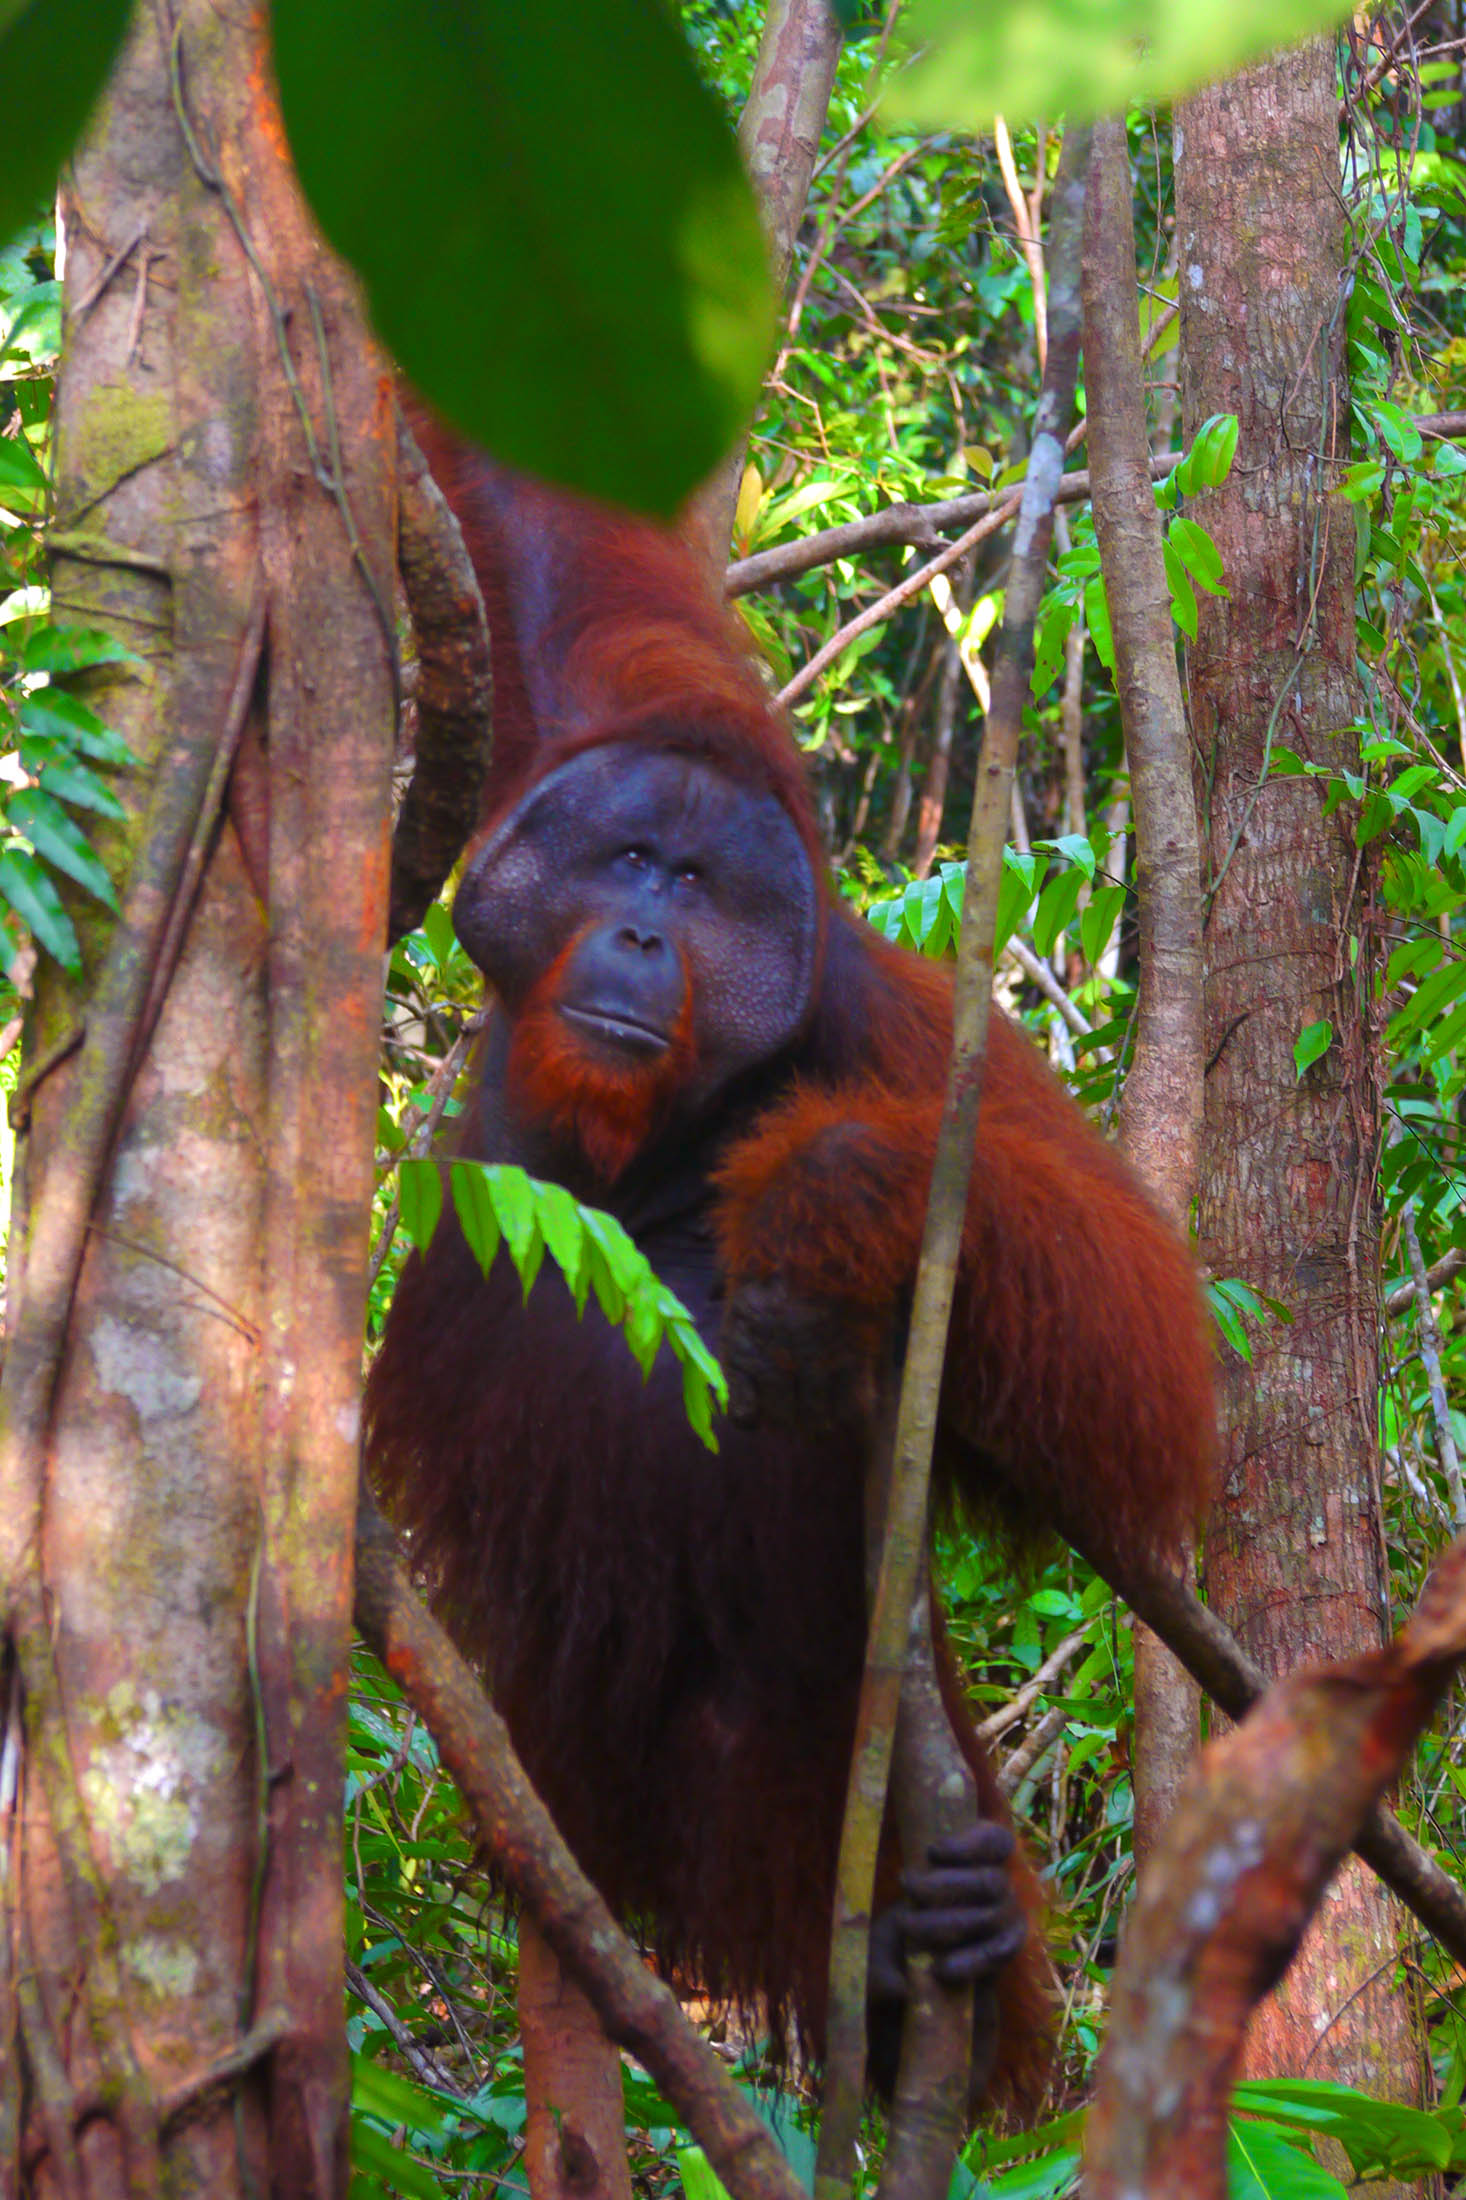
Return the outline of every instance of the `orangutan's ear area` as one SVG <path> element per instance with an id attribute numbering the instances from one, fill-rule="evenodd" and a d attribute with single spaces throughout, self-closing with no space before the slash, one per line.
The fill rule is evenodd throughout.
<path id="1" fill-rule="evenodd" d="M 645 1387 L 623 1341 L 547 1271 L 523 1300 L 507 1262 L 482 1275 L 450 1218 L 403 1276 L 368 1390 L 371 1471 L 461 1645 L 478 1662 L 560 1827 L 614 1907 L 642 1921 L 663 1959 L 822 2044 L 830 1907 L 864 1640 L 863 1484 L 871 1414 L 887 1380 L 915 1274 L 946 1073 L 952 1010 L 947 972 L 888 944 L 833 897 L 801 760 L 733 621 L 675 535 L 514 478 L 424 420 L 418 431 L 464 531 L 490 613 L 497 699 L 489 822 L 465 869 L 454 924 L 498 1002 L 456 1150 L 472 1159 L 517 1162 L 617 1214 L 725 1361 L 735 1410 L 714 1460 L 688 1428 L 676 1369 L 659 1362 Z M 937 1467 L 948 1491 L 1029 1530 L 1058 1528 L 1100 1568 L 1165 1561 L 1206 1500 L 1213 1452 L 1210 1348 L 1189 1254 L 1018 1029 L 995 1016 L 938 1432 Z M 905 1859 L 906 1898 L 876 1923 L 873 2040 L 898 2036 L 904 1950 L 927 1945 L 951 1976 L 1000 1977 L 1000 2093 L 1022 2098 L 1040 2081 L 1048 2052 L 1044 1952 L 1023 1921 L 1039 1907 L 1034 1873 L 1008 1839 L 1004 1804 L 950 1669 L 948 1708 L 977 1778 L 982 1820 L 960 1858 Z M 890 1901 L 902 1862 L 891 1843 L 881 1875 Z"/>

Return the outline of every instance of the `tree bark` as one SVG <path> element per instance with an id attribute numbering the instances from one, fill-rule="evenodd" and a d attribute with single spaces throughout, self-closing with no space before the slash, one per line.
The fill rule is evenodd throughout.
<path id="1" fill-rule="evenodd" d="M 1141 972 L 1135 1048 L 1121 1107 L 1121 1142 L 1158 1202 L 1183 1228 L 1194 1188 L 1202 1102 L 1201 909 L 1197 818 L 1160 527 L 1151 484 L 1137 297 L 1129 157 L 1123 121 L 1095 124 L 1088 187 L 1084 273 L 1086 376 L 1094 514 L 1111 620 L 1134 811 L 1139 889 Z M 1199 1692 L 1174 1655 L 1138 1620 L 1135 1626 L 1135 1849 L 1141 1867 L 1169 1815 L 1198 1738 Z M 1189 1543 L 1179 1562 L 1190 1569 L 1195 1549 Z"/>
<path id="2" fill-rule="evenodd" d="M 1342 360 L 1344 223 L 1339 194 L 1333 41 L 1320 39 L 1198 94 L 1176 112 L 1183 409 L 1187 439 L 1209 414 L 1234 411 L 1241 429 L 1230 478 L 1195 507 L 1221 552 L 1229 596 L 1203 598 L 1188 668 L 1210 891 L 1205 944 L 1207 1077 L 1199 1204 L 1201 1253 L 1215 1275 L 1236 1276 L 1287 1305 L 1292 1320 L 1262 1327 L 1250 1369 L 1229 1351 L 1221 1359 L 1223 1485 L 1207 1537 L 1210 1600 L 1265 1669 L 1276 1674 L 1317 1653 L 1341 1658 L 1378 1647 L 1388 1629 L 1377 1442 L 1379 1055 L 1370 1002 L 1369 861 L 1355 849 L 1349 806 L 1325 819 L 1317 781 L 1267 775 L 1276 746 L 1337 769 L 1359 769 L 1353 597 L 1354 518 L 1331 484 L 1345 451 L 1347 397 Z M 1358 1863 L 1349 1865 L 1288 1978 L 1253 2026 L 1252 2067 L 1334 2078 L 1404 2098 L 1418 2096 L 1420 2072 L 1406 2000 L 1394 1989 L 1398 1913 Z M 1300 1078 L 1292 1050 L 1301 1031 L 1327 1019 L 1330 1047 Z"/>
<path id="3" fill-rule="evenodd" d="M 57 398 L 57 623 L 109 628 L 139 660 L 90 677 L 87 698 L 131 744 L 136 767 L 116 775 L 129 820 L 98 840 L 121 891 L 118 922 L 78 908 L 87 978 L 79 985 L 44 967 L 26 1038 L 20 1156 L 25 1226 L 15 1237 L 4 1389 L 4 1587 L 25 1743 L 6 1925 L 21 1953 L 10 2059 L 17 2152 L 5 2188 L 50 2193 L 342 2194 L 347 2176 L 339 1808 L 354 1529 L 359 1362 L 372 1158 L 393 692 L 388 637 L 364 573 L 391 606 L 393 428 L 383 380 L 348 289 L 309 228 L 286 163 L 266 62 L 264 9 L 185 0 L 172 11 L 143 9 L 66 194 L 68 349 Z"/>
<path id="4" fill-rule="evenodd" d="M 604 2030 L 588 1998 L 567 1974 L 527 1914 L 520 1917 L 518 2011 L 521 2023 L 527 2107 L 525 2161 L 533 2200 L 630 2200 L 632 2186 L 626 2150 L 624 2093 L 619 2052 Z"/>

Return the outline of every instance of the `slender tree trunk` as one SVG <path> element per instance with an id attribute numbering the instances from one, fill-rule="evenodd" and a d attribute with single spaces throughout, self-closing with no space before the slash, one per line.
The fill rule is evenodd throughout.
<path id="1" fill-rule="evenodd" d="M 632 2187 L 626 2148 L 621 2053 L 605 2033 L 586 1995 L 567 1975 L 528 1915 L 520 1914 L 518 2010 L 521 2022 L 528 2117 L 525 2147 L 526 2167 L 534 2200 L 630 2200 Z"/>
<path id="2" fill-rule="evenodd" d="M 115 780 L 130 815 L 102 844 L 123 904 L 116 922 L 82 911 L 85 982 L 43 968 L 26 1041 L 21 1149 L 24 1225 L 12 1238 L 0 1552 L 24 1746 L 4 1927 L 20 1955 L 15 2008 L 5 2013 L 14 2157 L 0 2166 L 4 2189 L 48 2194 L 343 2195 L 347 2177 L 339 1811 L 355 1501 L 357 1400 L 372 1156 L 392 705 L 389 659 L 391 584 L 393 426 L 387 392 L 347 287 L 310 230 L 286 163 L 266 62 L 264 7 L 183 0 L 171 11 L 143 9 L 66 196 L 67 355 L 58 395 L 54 592 L 57 621 L 111 629 L 137 657 L 90 680 L 89 700 L 129 740 L 136 763 Z M 334 494 L 325 488 L 328 413 L 347 458 Z"/>
<path id="3" fill-rule="evenodd" d="M 913 875 L 920 879 L 928 876 L 940 841 L 950 770 L 951 751 L 965 685 L 959 642 L 949 636 L 944 648 L 936 692 L 931 739 L 927 759 L 925 779 L 917 805 L 916 844 L 912 865 Z M 953 596 L 959 616 L 970 610 L 972 560 L 963 559 Z"/>
<path id="4" fill-rule="evenodd" d="M 1123 122 L 1111 119 L 1095 124 L 1089 177 L 1084 266 L 1086 367 L 1095 523 L 1110 609 L 1136 826 L 1142 962 L 1135 1050 L 1121 1105 L 1121 1142 L 1159 1204 L 1183 1227 L 1195 1184 L 1202 1099 L 1201 961 L 1198 827 L 1159 520 L 1151 484 L 1138 317 L 1129 158 Z M 1143 1865 L 1170 1812 L 1196 1746 L 1200 1692 L 1172 1653 L 1138 1619 L 1135 1625 L 1135 1835 L 1137 1864 Z M 1190 1541 L 1177 1562 L 1190 1568 L 1195 1548 Z"/>
<path id="5" fill-rule="evenodd" d="M 1207 1077 L 1199 1208 L 1202 1251 L 1209 1266 L 1285 1303 L 1291 1319 L 1261 1327 L 1252 1368 L 1222 1350 L 1223 1483 L 1206 1544 L 1210 1598 L 1265 1669 L 1375 1648 L 1388 1626 L 1377 1445 L 1379 1051 L 1371 1007 L 1370 877 L 1347 803 L 1326 819 L 1319 781 L 1268 776 L 1275 746 L 1336 769 L 1359 769 L 1351 511 L 1331 490 L 1346 445 L 1347 395 L 1342 364 L 1345 230 L 1339 192 L 1333 41 L 1320 39 L 1198 94 L 1176 112 L 1177 215 L 1184 423 L 1188 439 L 1211 413 L 1236 412 L 1241 434 L 1229 481 L 1195 506 L 1222 553 L 1229 596 L 1203 598 L 1189 669 L 1210 900 L 1205 938 Z M 1377 1882 L 1351 1863 L 1280 1990 L 1260 2012 L 1251 2037 L 1254 2069 L 1342 2079 L 1383 2094 L 1417 2097 L 1421 2075 L 1406 1998 L 1395 1988 L 1398 1916 Z M 1300 1032 L 1328 1021 L 1329 1049 L 1299 1077 L 1293 1049 Z"/>

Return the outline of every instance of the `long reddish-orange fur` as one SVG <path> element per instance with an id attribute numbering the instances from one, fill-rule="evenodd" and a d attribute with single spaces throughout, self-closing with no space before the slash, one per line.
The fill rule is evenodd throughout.
<path id="1" fill-rule="evenodd" d="M 622 1347 L 537 1293 L 539 1370 L 485 1371 L 486 1343 L 518 1315 L 513 1281 L 481 1281 L 448 1245 L 405 1275 L 370 1395 L 374 1467 L 466 1647 L 483 1660 L 536 1778 L 611 1900 L 651 1918 L 662 1953 L 735 1995 L 763 1994 L 819 2044 L 829 1906 L 861 1645 L 861 1445 L 857 1431 L 728 1432 L 713 1476 L 684 1427 L 676 1384 L 660 1373 L 642 1393 Z M 1038 1530 L 1057 1525 L 1103 1568 L 1167 1559 L 1204 1499 L 1212 1461 L 1210 1354 L 1195 1276 L 1184 1248 L 1019 1031 L 994 1018 L 943 1401 L 938 1466 L 951 1487 Z M 498 816 L 538 777 L 593 743 L 682 752 L 779 798 L 813 856 L 819 836 L 800 760 L 733 623 L 672 537 L 522 484 L 506 507 L 487 464 L 419 422 L 481 575 L 494 629 L 497 751 L 490 808 Z M 709 1197 L 725 1291 L 760 1277 L 847 1311 L 854 1338 L 890 1337 L 914 1276 L 946 1069 L 951 1016 L 948 977 L 846 915 L 826 887 L 810 1017 L 774 1086 L 725 1137 Z M 515 1088 L 544 1122 L 568 1129 L 605 1180 L 653 1165 L 682 1054 L 654 1090 L 597 1076 L 533 1011 L 514 1034 Z M 569 548 L 550 627 L 565 705 L 558 725 L 536 711 L 511 620 L 515 522 L 561 529 Z M 1009 2092 L 1032 2080 L 1044 2057 L 1044 1960 L 1036 1938 L 1003 1980 L 1004 2063 Z M 716 1646 L 725 1627 L 746 1640 L 751 1678 L 720 1694 Z M 988 1810 L 1002 1814 L 992 1775 L 954 1690 L 951 1706 Z M 758 1587 L 745 1619 L 739 1569 Z M 526 1386 L 553 1385 L 553 1410 Z"/>
<path id="2" fill-rule="evenodd" d="M 614 1184 L 637 1153 L 652 1139 L 693 1066 L 692 997 L 689 987 L 665 1051 L 647 1060 L 614 1062 L 577 1040 L 557 1011 L 566 971 L 582 939 L 578 932 L 538 982 L 515 1019 L 508 1068 L 511 1093 L 532 1116 L 575 1142 L 604 1182 Z"/>

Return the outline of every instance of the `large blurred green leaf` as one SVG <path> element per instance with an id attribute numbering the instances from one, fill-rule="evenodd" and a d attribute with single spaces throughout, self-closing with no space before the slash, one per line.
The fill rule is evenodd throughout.
<path id="1" fill-rule="evenodd" d="M 771 307 L 761 230 L 728 125 L 659 0 L 284 0 L 275 10 L 276 52 L 286 123 L 304 187 L 329 236 L 364 276 L 377 329 L 411 380 L 467 434 L 528 471 L 665 514 L 720 460 L 752 411 L 771 333 Z"/>
<path id="2" fill-rule="evenodd" d="M 4 118 L 4 157 L 0 164 L 0 244 L 30 222 L 54 185 L 59 169 L 83 126 L 105 78 L 131 14 L 130 0 L 0 0 L 0 104 Z"/>
<path id="3" fill-rule="evenodd" d="M 1337 23 L 1347 11 L 1337 0 L 1151 0 L 948 0 L 917 0 L 903 26 L 911 42 L 926 49 L 907 74 L 895 80 L 884 103 L 889 117 L 935 127 L 985 128 L 999 112 L 1016 121 L 1063 113 L 1073 120 L 1124 109 L 1128 104 L 1175 97 L 1261 54 Z"/>

